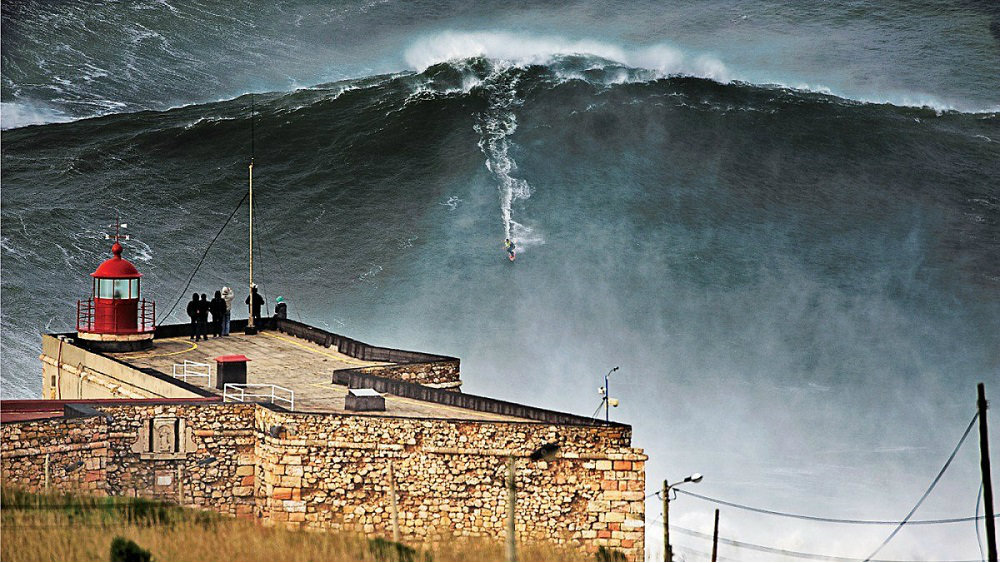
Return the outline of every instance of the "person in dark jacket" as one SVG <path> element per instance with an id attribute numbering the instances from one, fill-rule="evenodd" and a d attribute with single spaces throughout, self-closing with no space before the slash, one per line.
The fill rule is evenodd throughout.
<path id="1" fill-rule="evenodd" d="M 199 320 L 199 297 L 197 293 L 193 293 L 191 301 L 187 305 L 186 311 L 190 318 L 190 322 L 191 334 L 190 339 L 197 340 L 199 335 L 198 318 Z"/>
<path id="2" fill-rule="evenodd" d="M 201 294 L 201 299 L 198 303 L 198 318 L 199 332 L 202 339 L 207 341 L 208 337 L 207 328 L 207 323 L 210 307 L 209 301 L 207 299 L 207 294 Z"/>
<path id="3" fill-rule="evenodd" d="M 216 337 L 220 337 L 222 334 L 222 327 L 223 321 L 226 311 L 226 303 L 222 296 L 221 291 L 216 290 L 214 297 L 209 304 L 209 306 L 212 318 L 212 329 L 213 333 Z"/>
<path id="4" fill-rule="evenodd" d="M 282 296 L 278 296 L 276 299 L 276 303 L 273 317 L 276 319 L 287 319 L 287 304 Z"/>
<path id="5" fill-rule="evenodd" d="M 251 312 L 255 322 L 256 326 L 261 317 L 261 308 L 264 303 L 263 297 L 258 293 L 256 284 L 251 287 L 251 294 L 246 298 L 245 303 L 251 306 Z"/>

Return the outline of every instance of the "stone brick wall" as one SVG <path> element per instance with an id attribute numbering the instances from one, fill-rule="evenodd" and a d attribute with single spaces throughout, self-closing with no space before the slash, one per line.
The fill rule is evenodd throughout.
<path id="1" fill-rule="evenodd" d="M 439 541 L 452 536 L 504 537 L 507 496 L 504 481 L 508 455 L 515 458 L 517 488 L 516 530 L 521 540 L 539 539 L 574 545 L 592 553 L 601 545 L 621 550 L 632 560 L 643 558 L 645 454 L 631 446 L 630 427 L 581 426 L 512 422 L 507 423 L 334 414 L 287 413 L 252 404 L 151 404 L 99 406 L 100 417 L 7 423 L 0 426 L 0 468 L 3 480 L 36 489 L 44 487 L 45 454 L 49 456 L 49 484 L 53 489 L 156 498 L 291 527 L 352 530 L 389 537 L 392 529 L 388 475 L 390 461 L 393 465 L 403 541 L 415 543 Z M 560 443 L 561 449 L 552 461 L 531 461 L 527 456 L 541 444 Z M 80 468 L 66 469 L 81 461 Z"/>
<path id="2" fill-rule="evenodd" d="M 536 539 L 576 545 L 592 553 L 601 545 L 624 551 L 631 560 L 643 558 L 645 454 L 631 447 L 628 427 L 561 426 L 529 423 L 476 423 L 463 421 L 285 413 L 259 409 L 256 423 L 262 437 L 257 444 L 257 507 L 260 518 L 294 527 L 347 529 L 390 536 L 392 527 L 389 491 L 389 462 L 393 463 L 401 534 L 406 541 L 436 541 L 452 536 L 477 536 L 504 537 L 506 509 L 505 470 L 508 456 L 515 456 L 517 487 L 516 529 L 521 540 Z M 553 461 L 531 462 L 527 456 L 539 446 L 552 441 L 563 445 Z"/>
<path id="3" fill-rule="evenodd" d="M 253 427 L 255 404 L 204 404 L 100 407 L 101 411 L 111 416 L 112 422 L 108 425 L 111 456 L 108 467 L 107 490 L 109 494 L 157 498 L 187 505 L 211 508 L 220 512 L 248 518 L 253 518 L 254 471 L 256 464 L 254 449 L 256 438 Z M 159 453 L 148 451 L 149 420 L 182 420 L 184 436 L 178 436 L 183 442 L 180 452 Z"/>
<path id="4" fill-rule="evenodd" d="M 90 419 L 52 419 L 3 425 L 0 437 L 0 472 L 5 483 L 17 483 L 31 490 L 40 491 L 45 488 L 47 473 L 49 487 L 58 490 L 80 491 L 99 496 L 105 495 L 109 454 L 108 429 L 102 418 Z"/>
<path id="5" fill-rule="evenodd" d="M 401 364 L 382 366 L 374 366 L 352 369 L 358 372 L 413 383 L 452 390 L 459 391 L 461 386 L 459 360 L 455 360 L 434 362 Z"/>

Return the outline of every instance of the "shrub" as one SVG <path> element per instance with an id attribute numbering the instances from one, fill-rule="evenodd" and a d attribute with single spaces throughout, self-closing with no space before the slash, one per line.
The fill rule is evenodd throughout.
<path id="1" fill-rule="evenodd" d="M 112 541 L 110 549 L 110 561 L 115 562 L 147 562 L 151 561 L 151 556 L 150 551 L 143 549 L 132 540 L 128 540 L 120 536 L 116 536 Z"/>

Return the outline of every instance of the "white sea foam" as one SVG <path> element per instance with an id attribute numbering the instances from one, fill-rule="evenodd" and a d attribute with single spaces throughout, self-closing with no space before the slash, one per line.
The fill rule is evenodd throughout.
<path id="1" fill-rule="evenodd" d="M 650 46 L 630 48 L 596 40 L 533 35 L 490 31 L 445 31 L 419 38 L 407 49 L 404 59 L 410 67 L 420 72 L 435 64 L 482 57 L 504 64 L 519 66 L 550 63 L 558 57 L 577 55 L 594 57 L 644 72 L 620 72 L 603 78 L 602 82 L 608 85 L 633 81 L 646 81 L 675 76 L 686 76 L 710 79 L 722 83 L 737 81 L 753 85 L 777 87 L 823 94 L 867 104 L 887 104 L 902 107 L 929 108 L 937 112 L 1000 113 L 1000 105 L 976 108 L 924 92 L 885 92 L 855 93 L 817 83 L 794 80 L 784 80 L 780 77 L 745 73 L 732 68 L 710 53 L 689 52 L 666 42 Z M 588 79 L 577 71 L 561 74 L 562 79 Z"/>
<path id="2" fill-rule="evenodd" d="M 70 121 L 74 119 L 57 110 L 40 107 L 36 107 L 26 103 L 2 102 L 0 106 L 0 129 L 4 130 L 17 128 L 26 126 Z"/>
<path id="3" fill-rule="evenodd" d="M 439 202 L 439 205 L 445 206 L 454 211 L 463 200 L 456 196 L 450 196 L 446 202 Z"/>
<path id="4" fill-rule="evenodd" d="M 421 71 L 437 63 L 480 57 L 516 65 L 547 64 L 557 57 L 572 55 L 585 55 L 603 59 L 630 67 L 653 71 L 656 78 L 679 74 L 707 78 L 726 83 L 730 78 L 730 72 L 720 60 L 706 54 L 691 56 L 672 46 L 663 44 L 632 50 L 596 40 L 571 40 L 559 37 L 546 37 L 530 36 L 501 32 L 460 32 L 448 31 L 419 39 L 406 51 L 405 60 L 412 68 Z M 620 82 L 628 80 L 627 73 L 620 73 Z"/>

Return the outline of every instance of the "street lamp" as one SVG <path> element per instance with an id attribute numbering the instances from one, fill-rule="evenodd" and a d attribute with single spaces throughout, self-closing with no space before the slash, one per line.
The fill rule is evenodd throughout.
<path id="1" fill-rule="evenodd" d="M 516 561 L 515 514 L 516 493 L 515 472 L 515 458 L 512 454 L 508 458 L 506 483 L 508 492 L 508 503 L 506 545 L 506 555 L 507 561 Z M 561 447 L 555 443 L 547 443 L 532 452 L 529 456 L 530 461 L 549 461 L 554 460 Z"/>
<path id="2" fill-rule="evenodd" d="M 599 389 L 599 393 L 603 396 L 602 402 L 605 408 L 606 422 L 609 422 L 609 407 L 617 407 L 620 402 L 616 399 L 610 398 L 609 385 L 609 376 L 620 368 L 616 366 L 605 375 L 605 385 Z"/>
<path id="3" fill-rule="evenodd" d="M 663 483 L 663 488 L 661 493 L 663 502 L 664 547 L 664 562 L 672 562 L 672 548 L 669 542 L 669 503 L 670 499 L 669 494 L 674 487 L 687 483 L 698 483 L 703 479 L 703 475 L 699 473 L 695 473 L 684 478 L 682 481 L 669 484 L 665 479 Z"/>

